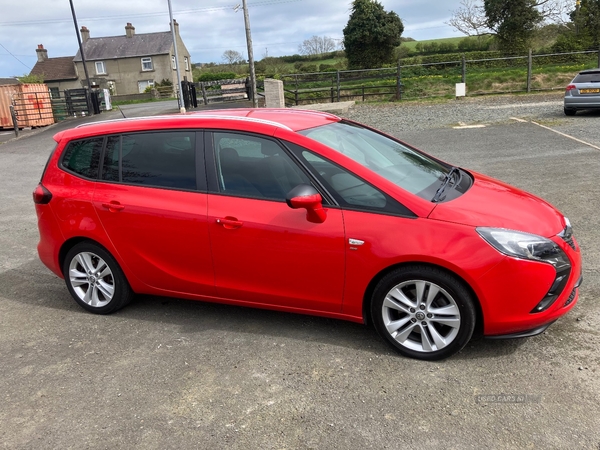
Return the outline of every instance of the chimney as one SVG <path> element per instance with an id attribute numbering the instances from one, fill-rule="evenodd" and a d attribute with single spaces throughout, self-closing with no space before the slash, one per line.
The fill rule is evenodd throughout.
<path id="1" fill-rule="evenodd" d="M 173 24 L 175 33 L 178 37 L 179 33 L 179 25 L 175 19 L 173 19 Z"/>
<path id="2" fill-rule="evenodd" d="M 127 23 L 126 28 L 125 26 L 126 36 L 127 38 L 131 38 L 133 37 L 135 33 L 135 29 L 132 25 L 131 23 Z"/>
<path id="3" fill-rule="evenodd" d="M 47 50 L 45 49 L 44 48 L 42 44 L 39 44 L 37 50 L 36 48 L 37 58 L 38 62 L 42 62 L 48 60 Z"/>
<path id="4" fill-rule="evenodd" d="M 88 28 L 84 26 L 82 26 L 80 31 L 82 40 L 83 43 L 87 42 L 87 41 L 90 37 L 90 33 Z"/>

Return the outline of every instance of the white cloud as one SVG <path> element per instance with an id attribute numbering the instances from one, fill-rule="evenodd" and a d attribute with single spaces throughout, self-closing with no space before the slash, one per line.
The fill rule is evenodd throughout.
<path id="1" fill-rule="evenodd" d="M 0 77 L 27 74 L 37 60 L 35 49 L 42 43 L 51 57 L 76 55 L 78 47 L 69 4 L 66 0 L 0 0 L 0 42 L 13 56 L 0 46 Z M 270 56 L 297 54 L 299 44 L 314 35 L 341 39 L 350 13 L 351 0 L 248 0 L 255 58 L 260 59 L 267 49 Z M 243 14 L 241 10 L 236 13 L 232 8 L 242 0 L 172 0 L 173 15 L 180 25 L 180 32 L 194 62 L 220 62 L 224 50 L 233 49 L 247 55 Z M 79 24 L 88 28 L 92 37 L 123 35 L 126 23 L 131 22 L 139 33 L 167 31 L 169 22 L 167 2 L 163 0 L 104 0 L 100 2 L 73 0 Z M 402 18 L 406 30 L 404 34 L 420 40 L 457 35 L 445 22 L 459 5 L 459 0 L 446 0 L 442 8 L 439 0 L 410 1 L 406 0 L 382 0 L 385 9 L 394 11 Z"/>

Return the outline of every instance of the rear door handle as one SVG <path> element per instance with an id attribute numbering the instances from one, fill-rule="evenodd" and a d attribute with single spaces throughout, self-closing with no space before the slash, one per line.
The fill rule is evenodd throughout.
<path id="1" fill-rule="evenodd" d="M 240 228 L 243 224 L 243 222 L 237 220 L 236 218 L 227 216 L 228 217 L 222 218 L 218 218 L 216 219 L 216 223 L 223 226 L 226 229 L 235 229 Z"/>
<path id="2" fill-rule="evenodd" d="M 112 201 L 109 203 L 102 203 L 103 207 L 108 209 L 111 212 L 117 212 L 122 211 L 125 207 L 125 206 L 116 201 Z"/>

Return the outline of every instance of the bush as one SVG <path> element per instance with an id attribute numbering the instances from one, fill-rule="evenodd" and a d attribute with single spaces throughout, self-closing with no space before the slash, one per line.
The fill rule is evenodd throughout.
<path id="1" fill-rule="evenodd" d="M 289 63 L 293 63 L 305 61 L 308 59 L 308 56 L 298 55 L 300 54 L 293 54 L 295 55 L 287 56 L 283 56 L 279 58 L 284 62 Z"/>
<path id="2" fill-rule="evenodd" d="M 202 74 L 198 77 L 196 81 L 202 82 L 215 81 L 230 79 L 235 79 L 238 77 L 236 73 L 230 72 L 220 72 L 216 73 L 206 73 Z"/>
<path id="3" fill-rule="evenodd" d="M 584 37 L 576 35 L 573 33 L 566 33 L 558 35 L 556 42 L 552 45 L 551 50 L 556 53 L 567 52 L 580 51 L 585 50 L 591 46 L 591 40 L 587 39 Z"/>
<path id="4" fill-rule="evenodd" d="M 307 65 L 303 65 L 297 69 L 302 73 L 313 73 L 318 72 L 318 68 L 316 64 L 305 64 Z"/>
<path id="5" fill-rule="evenodd" d="M 328 64 L 320 64 L 319 67 L 319 71 L 322 72 L 334 72 L 338 70 L 335 66 L 336 65 Z"/>

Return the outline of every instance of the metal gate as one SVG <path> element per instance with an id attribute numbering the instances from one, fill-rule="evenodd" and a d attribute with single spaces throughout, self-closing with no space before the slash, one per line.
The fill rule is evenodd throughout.
<path id="1" fill-rule="evenodd" d="M 240 79 L 236 79 L 202 82 L 196 83 L 201 92 L 204 105 L 208 105 L 210 103 L 216 103 L 233 102 L 250 99 L 250 83 L 248 78 L 244 78 Z"/>
<path id="2" fill-rule="evenodd" d="M 194 108 L 198 107 L 197 99 L 196 90 L 194 83 L 183 80 L 181 83 L 182 94 L 183 94 L 184 105 L 186 109 Z"/>

